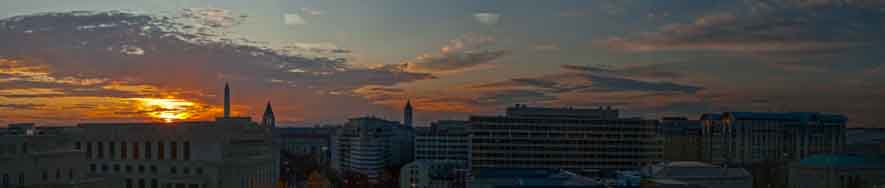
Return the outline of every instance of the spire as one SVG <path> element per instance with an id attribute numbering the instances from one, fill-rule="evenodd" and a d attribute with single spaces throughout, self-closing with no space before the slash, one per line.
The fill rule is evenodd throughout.
<path id="1" fill-rule="evenodd" d="M 228 83 L 226 81 L 224 91 L 224 118 L 229 118 L 230 116 L 230 91 Z"/>
<path id="2" fill-rule="evenodd" d="M 407 100 L 407 101 L 404 108 L 403 123 L 404 126 L 408 127 L 412 127 L 413 117 L 413 109 L 411 105 L 410 100 Z"/>
<path id="3" fill-rule="evenodd" d="M 271 102 L 269 101 L 268 100 L 264 114 L 262 120 L 262 126 L 269 127 L 276 127 L 275 124 L 275 117 L 271 106 Z"/>

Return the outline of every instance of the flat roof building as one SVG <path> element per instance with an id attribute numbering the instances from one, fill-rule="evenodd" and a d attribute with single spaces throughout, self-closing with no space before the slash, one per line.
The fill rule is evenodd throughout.
<path id="1" fill-rule="evenodd" d="M 563 169 L 579 172 L 587 170 L 613 170 L 638 169 L 645 165 L 658 162 L 661 157 L 661 147 L 656 131 L 657 121 L 634 118 L 620 118 L 617 111 L 609 107 L 592 109 L 530 107 L 523 105 L 508 108 L 504 116 L 472 116 L 468 122 L 471 142 L 470 155 L 470 164 L 472 169 L 485 168 L 523 168 L 536 169 L 540 168 Z"/>

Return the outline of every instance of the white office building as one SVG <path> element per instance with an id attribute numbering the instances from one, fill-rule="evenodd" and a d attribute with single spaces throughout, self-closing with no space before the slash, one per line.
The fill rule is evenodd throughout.
<path id="1" fill-rule="evenodd" d="M 336 130 L 333 138 L 332 155 L 332 166 L 339 172 L 354 172 L 366 175 L 371 182 L 376 182 L 385 169 L 389 167 L 397 167 L 413 160 L 413 132 L 411 127 L 407 127 L 395 121 L 390 121 L 374 117 L 361 117 L 351 119 L 344 125 Z"/>

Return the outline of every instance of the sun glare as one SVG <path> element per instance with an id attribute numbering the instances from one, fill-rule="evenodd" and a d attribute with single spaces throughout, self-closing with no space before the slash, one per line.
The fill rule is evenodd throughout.
<path id="1" fill-rule="evenodd" d="M 184 120 L 189 118 L 195 115 L 188 110 L 196 105 L 196 103 L 180 99 L 174 99 L 166 98 L 168 99 L 146 98 L 140 98 L 136 99 L 139 103 L 138 108 L 152 118 L 160 119 L 167 123 L 176 121 L 177 120 Z"/>

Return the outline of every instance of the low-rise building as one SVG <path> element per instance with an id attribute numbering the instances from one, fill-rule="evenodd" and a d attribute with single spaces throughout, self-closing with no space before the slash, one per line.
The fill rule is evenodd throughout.
<path id="1" fill-rule="evenodd" d="M 545 187 L 577 188 L 584 187 L 604 187 L 601 183 L 596 180 L 567 171 L 558 169 L 539 169 L 517 168 L 480 168 L 474 169 L 471 173 L 471 177 L 468 181 L 468 187 L 473 188 L 488 188 Z"/>
<path id="2" fill-rule="evenodd" d="M 663 180 L 674 180 L 685 183 L 687 185 L 700 185 L 704 187 L 719 188 L 753 188 L 753 178 L 749 172 L 742 168 L 732 168 L 715 166 L 701 162 L 685 161 L 679 162 L 665 162 L 645 167 L 642 171 L 646 177 L 663 182 L 668 182 Z"/>
<path id="3" fill-rule="evenodd" d="M 462 188 L 466 187 L 466 183 L 469 171 L 464 161 L 440 160 L 418 160 L 403 166 L 400 172 L 400 188 Z"/>
<path id="4" fill-rule="evenodd" d="M 320 127 L 289 127 L 285 128 L 277 128 L 277 136 L 281 143 L 281 149 L 286 152 L 293 155 L 312 156 L 316 158 L 321 164 L 329 160 L 330 156 L 329 146 L 331 141 L 332 128 Z"/>
<path id="5" fill-rule="evenodd" d="M 885 159 L 881 156 L 871 156 L 848 154 L 819 154 L 810 156 L 803 160 L 790 164 L 788 184 L 790 188 L 876 188 L 885 187 Z"/>
<path id="6" fill-rule="evenodd" d="M 36 128 L 31 124 L 13 124 L 4 129 L 0 129 L 0 187 L 9 188 L 15 187 L 19 188 L 41 188 L 45 187 L 60 188 L 95 188 L 114 187 L 115 183 L 107 179 L 89 175 L 85 165 L 86 161 L 84 152 L 74 148 L 74 142 L 78 130 L 74 128 Z"/>

